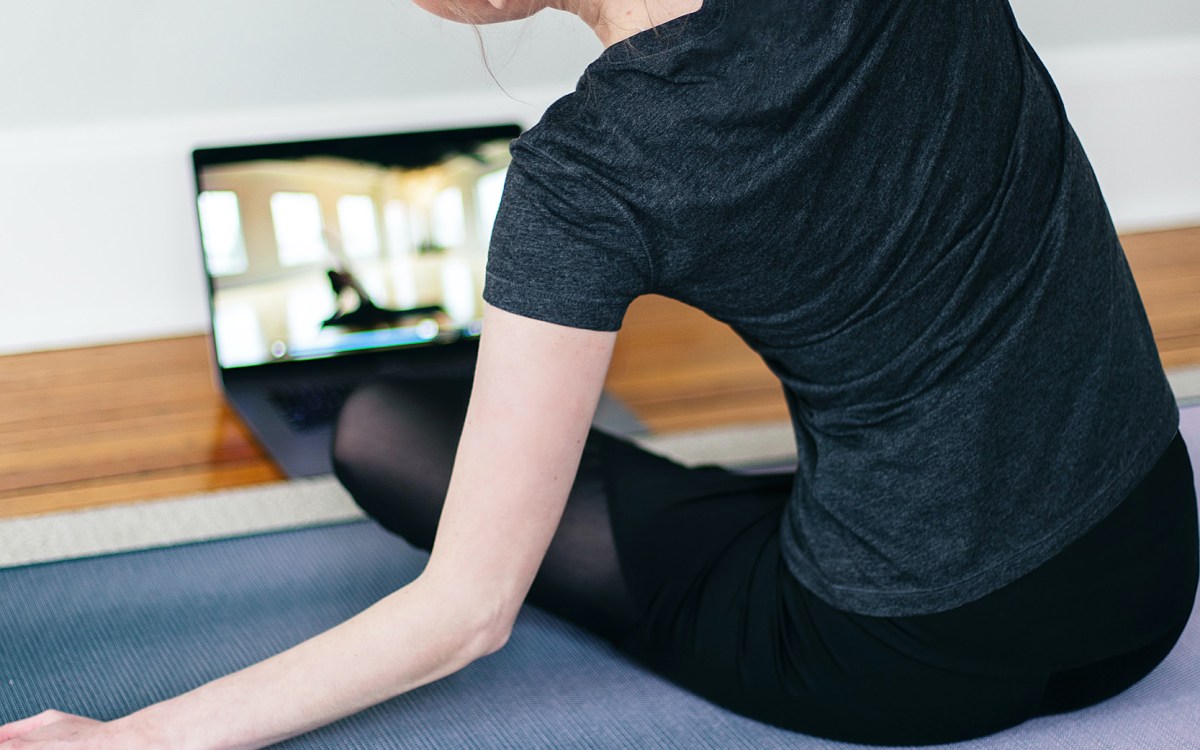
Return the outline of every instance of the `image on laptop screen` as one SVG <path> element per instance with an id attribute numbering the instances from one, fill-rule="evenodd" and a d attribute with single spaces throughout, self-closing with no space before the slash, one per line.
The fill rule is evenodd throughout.
<path id="1" fill-rule="evenodd" d="M 197 205 L 205 265 L 210 282 L 215 350 L 221 368 L 236 368 L 281 361 L 323 358 L 350 352 L 451 343 L 479 335 L 487 247 L 510 159 L 508 145 L 521 132 L 516 125 L 332 139 L 302 142 L 200 149 L 194 152 L 198 193 Z"/>

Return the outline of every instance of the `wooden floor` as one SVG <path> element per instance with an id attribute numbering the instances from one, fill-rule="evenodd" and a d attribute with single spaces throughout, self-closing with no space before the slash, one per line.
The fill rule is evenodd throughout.
<path id="1" fill-rule="evenodd" d="M 252 440 L 216 391 L 211 377 L 205 338 L 194 337 L 0 357 L 0 517 L 128 502 L 278 480 L 283 477 Z M 778 382 L 730 330 L 694 310 L 660 297 L 647 297 L 633 304 L 620 337 L 608 383 L 610 391 L 625 403 L 654 431 L 671 431 L 723 424 L 787 419 Z M 1200 228 L 1126 236 L 1124 242 L 1166 368 L 1200 365 Z"/>

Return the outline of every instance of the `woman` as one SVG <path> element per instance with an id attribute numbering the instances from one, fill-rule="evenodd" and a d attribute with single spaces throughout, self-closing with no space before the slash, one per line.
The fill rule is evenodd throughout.
<path id="1" fill-rule="evenodd" d="M 52 713 L 0 728 L 0 747 L 159 747 L 259 747 L 296 735 L 443 676 L 502 646 L 524 598 L 591 629 L 674 681 L 732 710 L 797 731 L 869 743 L 934 743 L 984 735 L 1038 715 L 1088 706 L 1136 683 L 1167 655 L 1189 616 L 1197 584 L 1196 503 L 1177 415 L 1138 296 L 1094 179 L 1046 72 L 1021 37 L 1005 1 L 780 3 L 776 0 L 580 0 L 564 5 L 592 27 L 607 47 L 572 93 L 513 145 L 514 157 L 489 259 L 484 334 L 473 383 L 384 383 L 359 392 L 344 409 L 335 448 L 339 476 L 369 514 L 433 554 L 420 578 L 344 624 L 265 662 L 107 725 Z M 800 459 L 795 475 L 743 476 L 710 467 L 688 470 L 589 429 L 623 311 L 633 297 L 652 291 L 674 296 L 731 324 L 780 376 L 792 411 Z M 490 22 L 529 16 L 554 0 L 418 0 L 429 11 L 454 20 Z"/>

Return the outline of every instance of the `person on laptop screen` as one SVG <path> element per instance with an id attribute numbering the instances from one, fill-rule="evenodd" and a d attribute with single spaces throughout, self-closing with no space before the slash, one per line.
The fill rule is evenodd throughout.
<path id="1" fill-rule="evenodd" d="M 473 385 L 381 383 L 356 392 L 343 409 L 334 444 L 337 473 L 367 513 L 432 555 L 419 578 L 343 624 L 267 661 L 108 724 L 51 713 L 1 729 L 10 747 L 262 747 L 440 678 L 503 646 L 525 599 L 596 633 L 667 678 L 732 711 L 802 733 L 885 745 L 943 743 L 986 735 L 1038 716 L 1092 705 L 1136 683 L 1170 652 L 1191 612 L 1197 581 L 1196 501 L 1177 408 L 1103 198 L 1055 89 L 1004 0 L 922 2 L 725 0 L 417 0 L 422 7 L 446 18 L 477 23 L 517 19 L 552 6 L 572 11 L 591 26 L 607 47 L 570 93 L 515 143 L 488 256 L 483 331 Z M 632 298 L 654 292 L 681 299 L 730 324 L 778 374 L 790 405 L 799 455 L 794 473 L 745 476 L 712 467 L 685 468 L 589 428 L 624 313 Z"/>

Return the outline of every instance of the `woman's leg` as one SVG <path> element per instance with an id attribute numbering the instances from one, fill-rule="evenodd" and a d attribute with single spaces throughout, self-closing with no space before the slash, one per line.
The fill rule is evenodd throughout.
<path id="1" fill-rule="evenodd" d="M 333 452 L 336 475 L 366 513 L 416 547 L 427 551 L 431 549 L 468 403 L 471 380 L 442 378 L 423 380 L 409 378 L 377 382 L 354 393 L 344 405 L 335 433 Z M 586 443 L 578 475 L 558 528 L 529 595 L 531 602 L 608 638 L 618 638 L 638 622 L 640 615 L 628 592 L 618 564 L 600 468 L 603 445 L 616 439 L 593 430 Z"/>
<path id="2" fill-rule="evenodd" d="M 976 601 L 939 614 L 894 619 L 891 624 L 922 649 L 917 655 L 925 661 L 962 664 L 964 669 L 1000 674 L 1041 671 L 1046 675 L 1036 714 L 1049 714 L 1078 709 L 1115 696 L 1150 673 L 1171 651 L 1192 614 L 1198 579 L 1197 508 L 1193 474 L 1183 439 L 1177 434 L 1148 474 L 1107 517 L 1036 570 Z"/>
<path id="3" fill-rule="evenodd" d="M 1055 674 L 1049 678 L 1045 692 L 1036 712 L 1041 716 L 1079 710 L 1116 696 L 1141 680 L 1157 667 L 1170 653 L 1179 639 L 1186 623 L 1182 623 L 1155 642 L 1123 655 Z"/>
<path id="4" fill-rule="evenodd" d="M 1104 590 L 1093 592 L 1093 600 L 1109 599 L 1118 611 L 1137 613 L 1134 617 L 1103 618 L 1086 637 L 1079 635 L 1073 641 L 1116 644 L 1107 656 L 1051 674 L 1039 713 L 1049 714 L 1075 710 L 1111 698 L 1144 678 L 1166 658 L 1182 634 L 1192 615 L 1200 573 L 1200 554 L 1194 474 L 1183 437 L 1177 434 L 1152 470 L 1115 511 L 1075 545 L 1062 557 L 1077 556 L 1076 567 L 1095 571 L 1111 582 Z M 1132 644 L 1146 633 L 1162 632 L 1137 648 L 1121 648 L 1121 643 Z M 1105 609 L 1095 606 L 1089 614 L 1099 621 Z M 1062 566 L 1061 560 L 1053 560 L 1047 568 Z"/>

